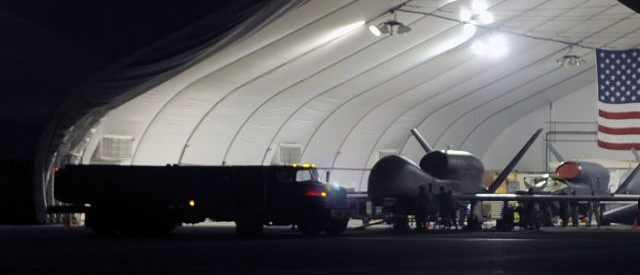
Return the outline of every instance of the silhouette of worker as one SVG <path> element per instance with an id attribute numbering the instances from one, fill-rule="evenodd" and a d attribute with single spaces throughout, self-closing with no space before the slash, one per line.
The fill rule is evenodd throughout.
<path id="1" fill-rule="evenodd" d="M 441 225 L 448 229 L 451 225 L 451 218 L 453 210 L 453 205 L 451 189 L 446 193 L 444 187 L 441 186 L 438 196 L 438 200 L 440 211 Z M 457 229 L 457 224 L 456 227 Z"/>
<path id="2" fill-rule="evenodd" d="M 559 215 L 561 219 L 562 223 L 562 226 L 566 227 L 568 225 L 569 217 L 569 204 L 566 200 L 562 200 L 560 201 L 559 202 Z M 561 195 L 567 195 L 567 194 L 564 189 L 558 194 Z"/>
<path id="3" fill-rule="evenodd" d="M 596 224 L 599 226 L 600 222 L 600 202 L 594 200 L 588 203 L 588 217 L 587 226 L 591 226 L 593 217 L 595 215 Z M 595 192 L 593 189 L 591 192 L 591 196 L 595 196 Z"/>
<path id="4" fill-rule="evenodd" d="M 531 229 L 538 228 L 539 218 L 538 220 L 539 212 L 539 207 L 535 201 L 529 201 L 524 203 L 523 215 L 521 217 L 522 223 L 526 229 Z M 534 195 L 534 191 L 532 188 L 528 188 L 528 195 Z"/>
<path id="5" fill-rule="evenodd" d="M 501 217 L 500 226 L 498 229 L 502 231 L 511 231 L 514 225 L 514 213 L 513 209 L 509 206 L 508 201 L 503 201 L 503 207 L 501 213 Z"/>
<path id="6" fill-rule="evenodd" d="M 457 204 L 458 204 L 457 200 L 453 197 L 452 190 L 448 190 L 447 193 L 448 205 L 449 209 L 448 207 L 447 211 L 449 215 L 449 219 L 450 223 L 454 226 L 456 230 L 458 229 L 458 225 L 456 222 L 456 214 Z"/>
<path id="7" fill-rule="evenodd" d="M 445 217 L 446 213 L 445 212 L 447 207 L 446 206 L 446 194 L 445 190 L 443 186 L 439 186 L 439 192 L 437 195 L 439 210 L 440 225 L 443 226 L 445 225 Z"/>
<path id="8" fill-rule="evenodd" d="M 579 225 L 578 214 L 579 203 L 578 200 L 574 199 L 570 201 L 569 204 L 571 208 L 571 214 L 572 224 L 574 227 Z M 577 195 L 576 194 L 575 190 L 572 190 L 571 195 L 573 196 Z"/>
<path id="9" fill-rule="evenodd" d="M 419 188 L 418 195 L 416 201 L 416 211 L 415 215 L 416 223 L 416 230 L 423 231 L 427 229 L 428 214 L 429 198 L 428 194 L 426 193 L 426 189 L 424 185 L 420 185 Z"/>

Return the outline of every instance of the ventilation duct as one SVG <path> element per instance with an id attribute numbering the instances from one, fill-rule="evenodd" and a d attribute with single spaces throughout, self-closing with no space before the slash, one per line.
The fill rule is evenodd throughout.
<path id="1" fill-rule="evenodd" d="M 300 163 L 302 155 L 302 150 L 303 146 L 300 144 L 289 144 L 281 143 L 278 148 L 278 152 L 276 152 L 276 156 L 274 159 L 273 164 L 285 164 Z"/>
<path id="2" fill-rule="evenodd" d="M 102 138 L 99 149 L 99 159 L 103 160 L 114 161 L 127 160 L 132 157 L 132 150 L 134 138 L 133 136 L 115 135 L 106 135 Z"/>

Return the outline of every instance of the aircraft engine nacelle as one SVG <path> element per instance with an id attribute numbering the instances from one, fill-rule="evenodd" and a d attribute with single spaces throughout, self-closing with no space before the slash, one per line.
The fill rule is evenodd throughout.
<path id="1" fill-rule="evenodd" d="M 412 161 L 404 157 L 396 155 L 390 155 L 382 158 L 372 167 L 368 180 L 368 196 L 374 205 L 382 205 L 385 198 L 391 197 L 403 201 L 412 201 L 417 195 L 419 187 L 435 180 L 422 170 Z"/>
<path id="2" fill-rule="evenodd" d="M 467 152 L 461 151 L 448 150 L 446 151 L 431 151 L 422 158 L 420 162 L 420 167 L 429 174 L 437 178 L 457 181 L 479 183 L 481 188 L 484 171 L 484 167 L 481 161 L 473 155 Z"/>
<path id="3" fill-rule="evenodd" d="M 575 161 L 564 161 L 556 169 L 556 176 L 566 180 L 571 183 L 591 186 L 596 193 L 604 192 L 608 192 L 608 186 L 610 178 L 610 174 L 608 170 L 598 163 Z"/>

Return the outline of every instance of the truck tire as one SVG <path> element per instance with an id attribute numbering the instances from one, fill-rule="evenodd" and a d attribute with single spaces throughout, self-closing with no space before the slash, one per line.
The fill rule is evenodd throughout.
<path id="1" fill-rule="evenodd" d="M 326 233 L 330 235 L 339 235 L 346 230 L 348 223 L 349 219 L 331 219 L 328 225 L 325 229 Z"/>
<path id="2" fill-rule="evenodd" d="M 96 235 L 101 236 L 111 236 L 115 234 L 117 230 L 115 218 L 115 214 L 108 209 L 94 208 L 87 212 L 86 217 L 86 221 L 85 226 L 93 230 Z"/>
<path id="3" fill-rule="evenodd" d="M 178 223 L 171 213 L 167 212 L 162 212 L 154 216 L 152 222 L 151 230 L 151 234 L 159 236 L 163 236 L 167 235 L 175 229 L 178 225 Z"/>
<path id="4" fill-rule="evenodd" d="M 250 237 L 257 237 L 262 235 L 263 231 L 263 226 L 261 216 L 258 211 L 240 211 L 239 215 L 235 218 L 236 230 L 236 236 L 241 238 Z"/>
<path id="5" fill-rule="evenodd" d="M 301 232 L 305 235 L 310 236 L 314 236 L 319 235 L 322 230 L 322 227 L 318 225 L 310 224 L 299 224 L 298 227 Z"/>
<path id="6" fill-rule="evenodd" d="M 121 218 L 118 227 L 121 234 L 127 236 L 145 236 L 150 234 L 151 230 L 151 221 L 146 213 L 142 211 L 135 209 L 128 209 L 121 214 Z"/>
<path id="7" fill-rule="evenodd" d="M 123 235 L 136 236 L 143 236 L 152 235 L 161 236 L 166 235 L 172 231 L 177 225 L 177 221 L 171 211 L 165 205 L 148 205 L 144 206 L 136 206 L 127 208 L 121 215 L 122 217 L 119 225 L 120 231 Z"/>

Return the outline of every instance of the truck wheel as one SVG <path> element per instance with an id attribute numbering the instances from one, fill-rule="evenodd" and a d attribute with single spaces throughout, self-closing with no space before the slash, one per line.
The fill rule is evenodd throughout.
<path id="1" fill-rule="evenodd" d="M 168 234 L 176 228 L 179 224 L 174 215 L 168 210 L 161 210 L 156 213 L 152 216 L 151 234 L 161 236 L 163 236 Z"/>
<path id="2" fill-rule="evenodd" d="M 332 219 L 329 223 L 329 225 L 325 228 L 326 232 L 330 235 L 338 235 L 345 231 L 347 227 L 349 219 Z"/>
<path id="3" fill-rule="evenodd" d="M 119 224 L 119 229 L 121 234 L 127 236 L 136 236 L 134 237 L 150 235 L 151 231 L 151 221 L 148 216 L 144 215 L 144 213 L 139 211 L 130 211 L 127 213 L 123 213 L 121 222 Z"/>
<path id="4" fill-rule="evenodd" d="M 242 214 L 237 217 L 235 221 L 236 227 L 236 236 L 241 237 L 256 237 L 262 235 L 263 229 L 262 221 L 259 215 L 253 214 Z"/>
<path id="5" fill-rule="evenodd" d="M 115 234 L 117 229 L 115 225 L 115 220 L 114 215 L 112 212 L 105 209 L 92 209 L 87 213 L 85 226 L 93 230 L 96 235 L 101 236 L 111 236 Z"/>
<path id="6" fill-rule="evenodd" d="M 304 235 L 311 236 L 315 236 L 319 234 L 322 230 L 323 229 L 321 225 L 316 222 L 306 222 L 298 224 L 298 228 Z"/>
<path id="7" fill-rule="evenodd" d="M 176 228 L 177 224 L 173 221 L 172 221 L 166 220 L 168 221 L 156 221 L 153 226 L 151 230 L 152 235 L 163 236 L 167 235 L 170 233 Z"/>
<path id="8" fill-rule="evenodd" d="M 95 232 L 95 234 L 102 237 L 111 236 L 115 235 L 116 229 L 113 225 L 107 224 L 96 224 L 90 228 Z"/>

